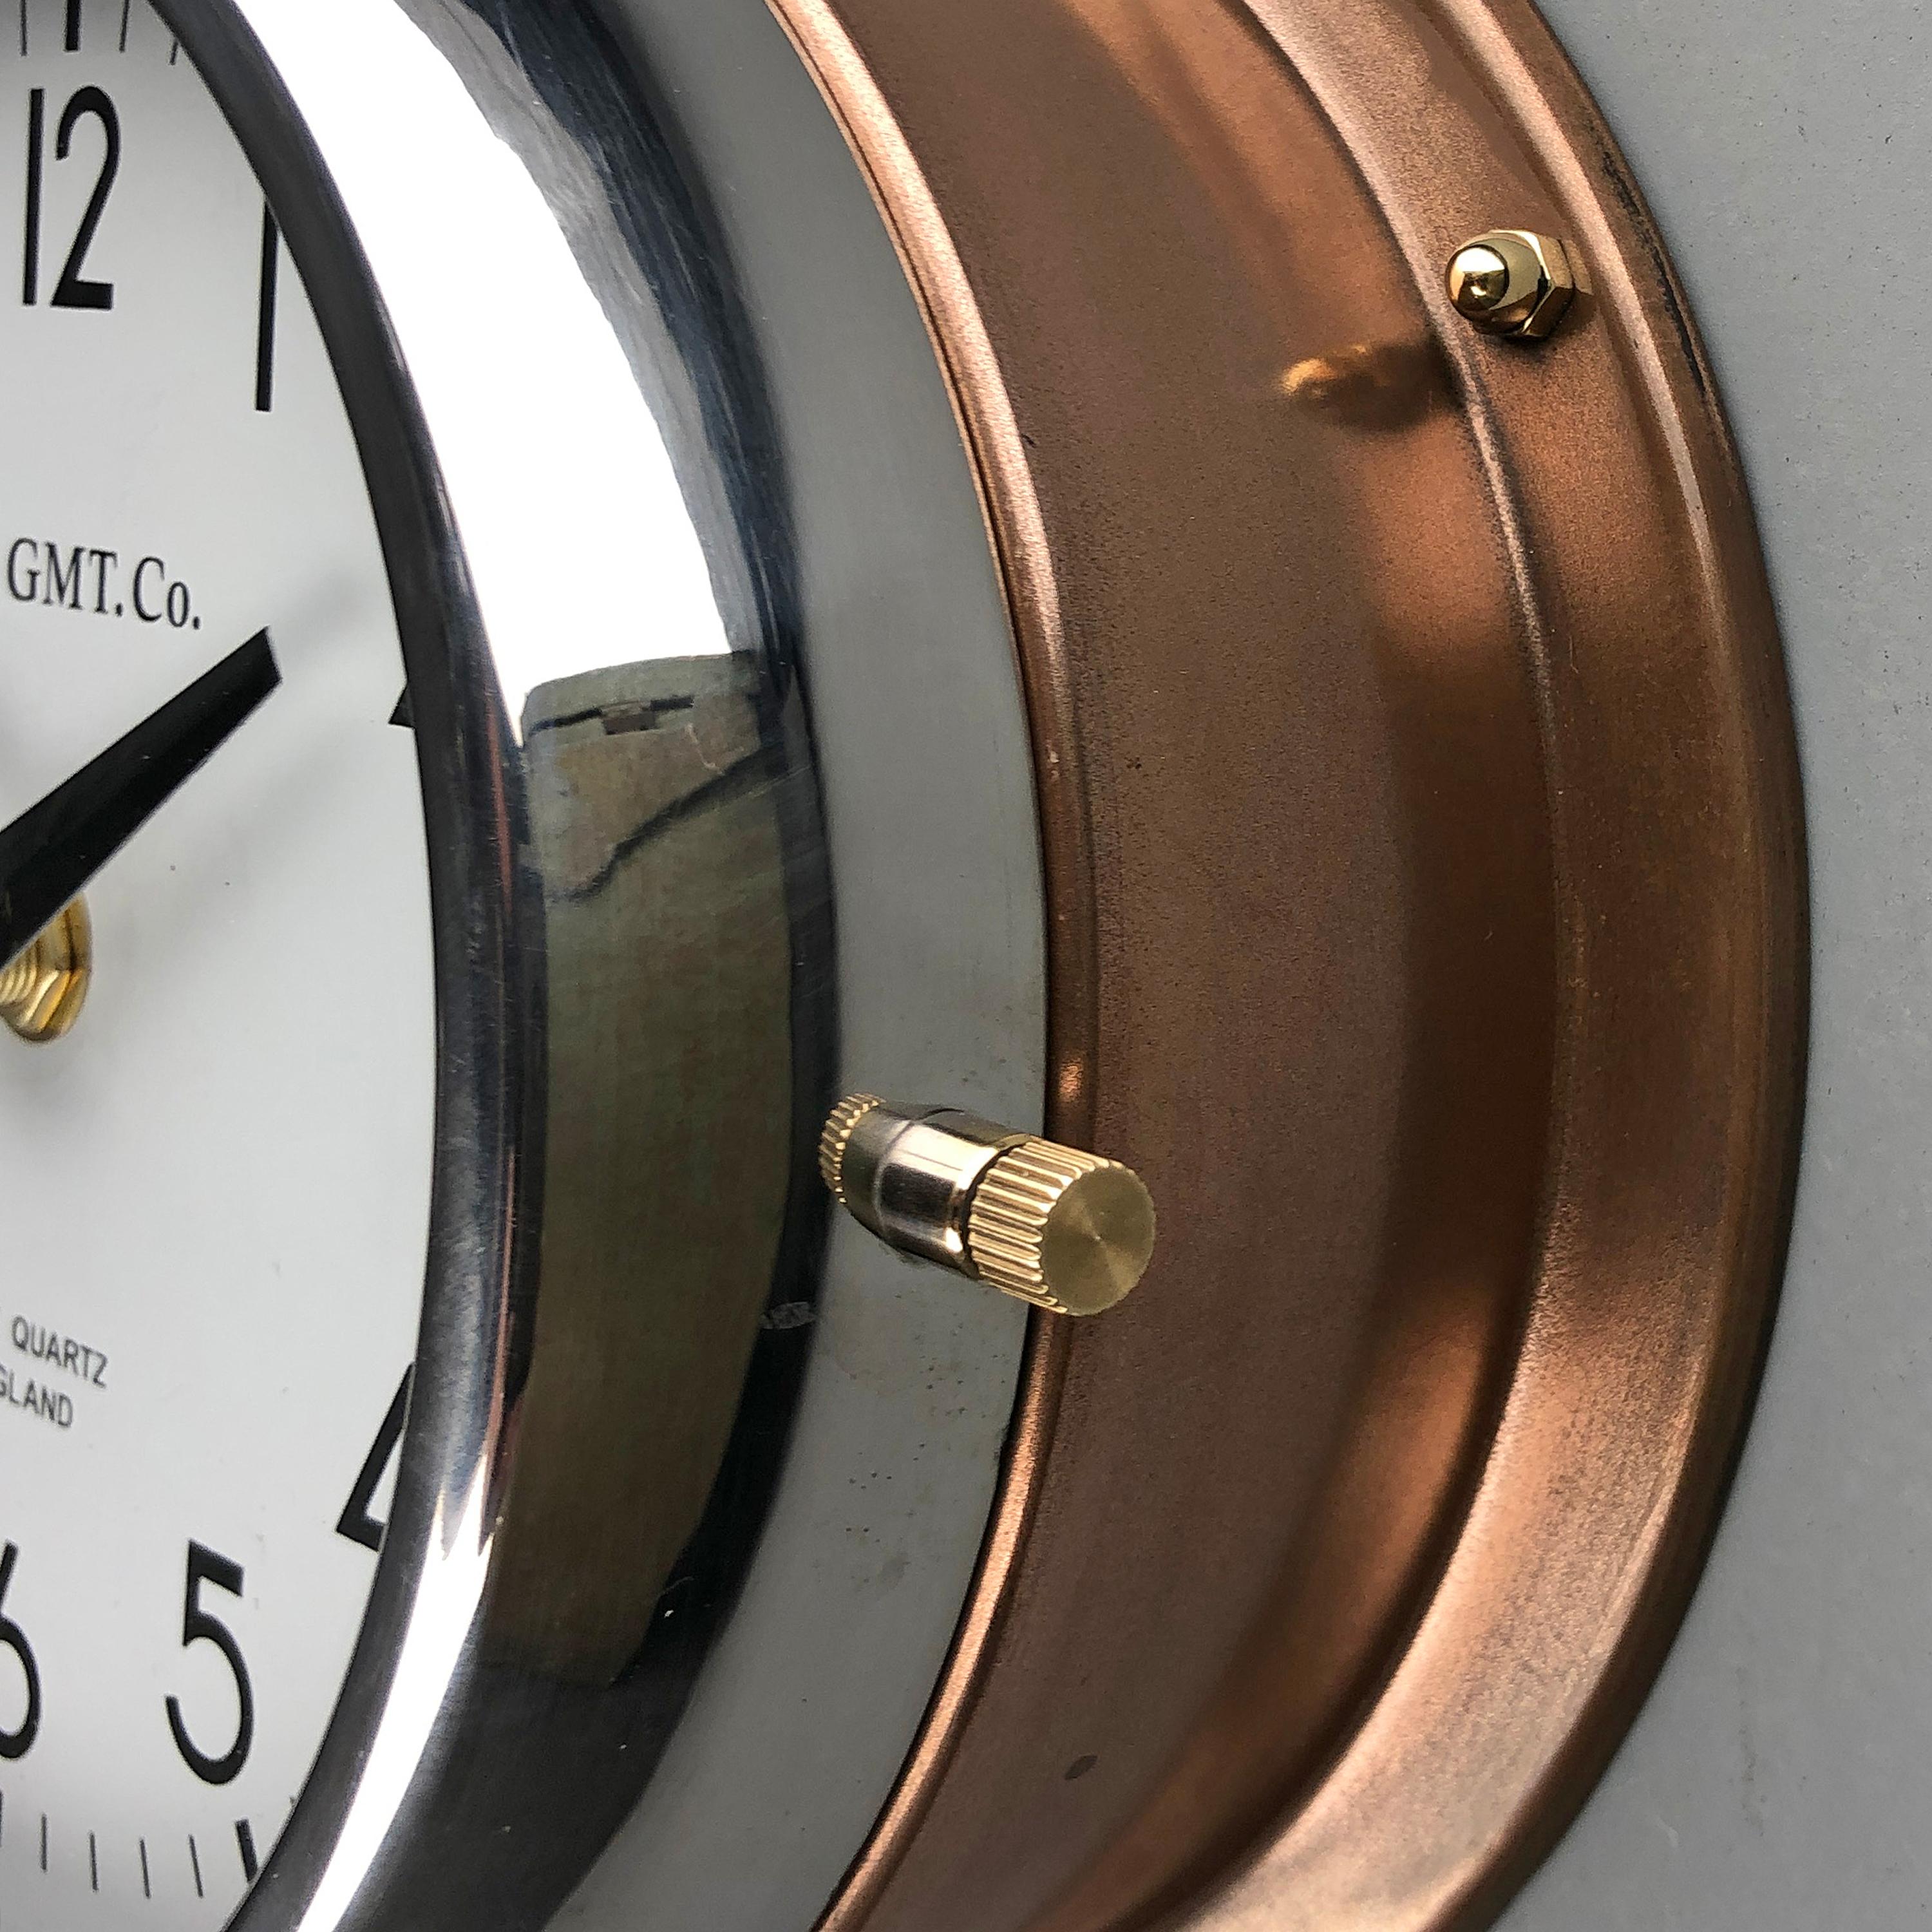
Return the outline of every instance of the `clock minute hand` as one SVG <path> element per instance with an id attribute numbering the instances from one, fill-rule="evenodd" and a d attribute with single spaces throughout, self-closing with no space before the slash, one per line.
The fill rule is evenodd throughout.
<path id="1" fill-rule="evenodd" d="M 281 675 L 265 629 L 245 643 L 0 832 L 0 971 L 13 962 L 87 885 L 97 872 L 278 687 Z"/>

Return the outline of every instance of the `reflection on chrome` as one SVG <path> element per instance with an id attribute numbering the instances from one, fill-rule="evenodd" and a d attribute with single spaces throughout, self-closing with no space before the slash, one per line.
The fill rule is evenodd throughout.
<path id="1" fill-rule="evenodd" d="M 782 1261 L 792 1165 L 794 1004 L 784 760 L 766 736 L 758 681 L 746 658 L 710 656 L 625 664 L 547 685 L 532 694 L 522 722 L 532 832 L 544 896 L 548 1112 L 538 1349 L 517 1408 L 517 1470 L 507 1496 L 484 1660 L 546 1684 L 612 1687 L 646 1652 L 681 1558 L 700 1530 Z M 629 1420 L 587 1457 L 578 1451 L 586 1416 L 617 1409 Z"/>
<path id="2" fill-rule="evenodd" d="M 452 1522 L 439 1517 L 434 1547 L 441 1558 L 425 1566 L 397 1664 L 394 1694 L 386 1707 L 344 1827 L 299 1921 L 298 1932 L 330 1932 L 350 1910 L 382 1852 L 442 1714 L 444 1692 L 470 1642 L 482 1600 L 491 1550 L 485 1480 L 480 1472 Z"/>
<path id="3" fill-rule="evenodd" d="M 434 440 L 512 722 L 536 687 L 611 662 L 718 653 L 728 648 L 705 559 L 661 434 L 616 334 L 525 163 L 498 136 L 444 55 L 393 0 L 244 0 L 242 10 L 279 69 L 322 152 L 374 270 Z"/>

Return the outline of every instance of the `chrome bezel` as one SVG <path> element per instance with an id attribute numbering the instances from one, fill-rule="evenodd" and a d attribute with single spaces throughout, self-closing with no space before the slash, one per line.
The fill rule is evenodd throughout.
<path id="1" fill-rule="evenodd" d="M 643 1785 L 753 1549 L 810 1340 L 802 1326 L 761 1328 L 713 1507 L 667 1582 L 680 1614 L 654 1619 L 626 1675 L 630 1694 L 570 1700 L 491 1663 L 490 1576 L 511 1457 L 506 1436 L 533 1356 L 542 1212 L 544 958 L 530 938 L 544 919 L 521 764 L 430 437 L 370 267 L 302 119 L 250 33 L 219 0 L 166 0 L 160 9 L 223 106 L 262 180 L 311 296 L 358 439 L 392 586 L 420 754 L 431 871 L 439 1016 L 438 1136 L 428 1282 L 416 1375 L 386 1547 L 344 1696 L 308 1787 L 237 1925 L 304 1924 L 369 1775 L 367 1758 L 439 1576 L 475 1605 L 452 1672 L 489 1673 L 466 1698 L 446 1697 L 415 1776 L 338 1924 L 541 1924 L 596 1855 Z M 751 455 L 727 478 L 748 553 L 746 626 L 760 662 L 766 741 L 788 764 L 809 770 L 788 608 L 782 494 L 775 494 L 759 389 L 729 362 L 746 334 L 689 229 L 698 216 L 668 162 L 638 137 L 611 187 L 663 197 L 636 230 L 674 248 L 709 308 L 666 352 L 689 363 L 725 347 L 700 379 L 714 412 L 709 440 Z M 795 992 L 795 1146 L 805 1147 L 831 1088 L 835 1022 L 827 1010 L 830 893 L 808 871 L 823 838 L 812 831 L 794 838 Z M 812 1299 L 826 1208 L 808 1160 L 800 1158 L 772 1303 Z M 555 15 L 532 15 L 550 23 L 552 74 L 615 88 L 622 71 Z M 646 125 L 639 105 L 578 102 L 611 135 Z M 622 1772 L 589 1762 L 615 1750 Z"/>
<path id="2" fill-rule="evenodd" d="M 421 754 L 431 865 L 440 1039 L 436 1171 L 419 1360 L 389 1528 L 363 1630 L 330 1730 L 285 1833 L 233 1923 L 243 1931 L 545 1924 L 596 1858 L 644 1788 L 722 1633 L 770 1515 L 813 1340 L 828 1208 L 813 1161 L 817 1128 L 834 1094 L 839 994 L 821 806 L 796 653 L 800 632 L 783 457 L 759 352 L 692 169 L 614 44 L 583 13 L 507 4 L 465 7 L 465 28 L 484 38 L 517 27 L 502 114 L 526 116 L 576 184 L 595 184 L 606 235 L 633 281 L 625 326 L 650 340 L 628 344 L 702 538 L 733 662 L 751 668 L 760 800 L 784 861 L 772 879 L 786 920 L 790 1012 L 782 1230 L 733 1399 L 702 1519 L 655 1594 L 657 1607 L 621 1670 L 581 1683 L 526 1661 L 529 1628 L 504 1611 L 502 1581 L 518 1551 L 514 1496 L 535 1452 L 519 1442 L 518 1406 L 533 1369 L 542 1278 L 548 1093 L 544 890 L 520 728 L 504 693 L 429 426 L 385 310 L 384 291 L 283 80 L 229 0 L 162 0 L 158 8 L 224 109 L 262 182 L 312 298 L 358 439 L 392 585 Z M 1036 1087 L 1041 1050 L 1030 992 L 1016 1009 L 1022 1090 Z M 628 1424 L 618 1408 L 587 1417 L 578 1456 L 589 1458 Z M 1017 1318 L 1000 1314 L 994 1355 L 1018 1355 Z M 437 10 L 400 2 L 418 25 Z"/>

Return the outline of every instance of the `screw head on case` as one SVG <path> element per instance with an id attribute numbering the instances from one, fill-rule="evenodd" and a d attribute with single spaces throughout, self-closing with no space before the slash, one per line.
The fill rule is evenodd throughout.
<path id="1" fill-rule="evenodd" d="M 1475 236 L 1460 246 L 1450 260 L 1445 279 L 1449 299 L 1460 314 L 1480 330 L 1517 339 L 1540 340 L 1552 333 L 1571 302 L 1576 286 L 1568 250 L 1561 239 L 1530 231 L 1497 230 Z"/>

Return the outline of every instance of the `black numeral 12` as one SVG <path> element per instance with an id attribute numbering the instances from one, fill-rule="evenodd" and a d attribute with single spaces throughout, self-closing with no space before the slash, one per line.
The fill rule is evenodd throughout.
<path id="1" fill-rule="evenodd" d="M 118 114 L 110 97 L 97 86 L 79 90 L 68 102 L 58 122 L 55 150 L 56 160 L 68 160 L 79 122 L 90 117 L 100 123 L 105 142 L 101 170 L 50 302 L 56 308 L 100 310 L 112 310 L 116 292 L 112 283 L 86 279 L 82 273 L 121 165 L 121 134 Z M 30 93 L 22 297 L 25 306 L 38 304 L 46 140 L 46 90 L 36 88 Z"/>

